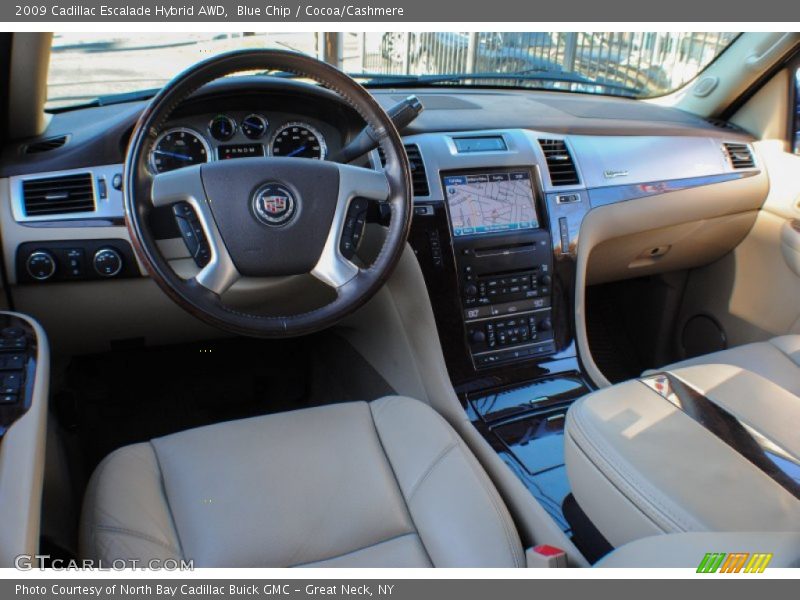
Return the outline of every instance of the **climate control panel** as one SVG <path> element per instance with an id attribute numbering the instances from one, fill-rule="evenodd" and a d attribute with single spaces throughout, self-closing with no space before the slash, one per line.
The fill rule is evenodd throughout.
<path id="1" fill-rule="evenodd" d="M 555 351 L 552 320 L 549 309 L 500 318 L 493 318 L 472 322 L 467 325 L 468 340 L 475 367 L 487 367 L 507 361 L 550 354 Z"/>
<path id="2" fill-rule="evenodd" d="M 141 276 L 132 248 L 127 241 L 118 239 L 102 239 L 100 240 L 69 240 L 29 242 L 20 245 L 17 250 L 16 263 L 16 275 L 18 283 L 39 283 L 61 281 L 98 280 Z"/>
<path id="3" fill-rule="evenodd" d="M 553 354 L 556 350 L 552 312 L 553 261 L 549 233 L 544 228 L 531 231 L 489 236 L 481 238 L 454 239 L 454 250 L 458 272 L 459 288 L 466 341 L 474 368 L 481 369 L 496 366 L 504 363 L 534 358 Z"/>

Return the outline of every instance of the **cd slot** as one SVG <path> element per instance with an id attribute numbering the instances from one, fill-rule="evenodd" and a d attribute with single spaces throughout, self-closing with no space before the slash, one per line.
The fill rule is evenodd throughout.
<path id="1" fill-rule="evenodd" d="M 536 248 L 536 244 L 516 244 L 518 245 L 506 246 L 495 246 L 495 247 L 475 249 L 474 253 L 477 258 L 482 258 L 498 256 L 507 256 L 515 254 L 535 252 Z"/>

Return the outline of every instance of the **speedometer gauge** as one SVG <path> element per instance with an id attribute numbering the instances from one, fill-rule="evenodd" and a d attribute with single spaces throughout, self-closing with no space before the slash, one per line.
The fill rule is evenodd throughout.
<path id="1" fill-rule="evenodd" d="M 208 144 L 202 136 L 193 130 L 181 127 L 169 129 L 161 134 L 157 139 L 150 154 L 150 166 L 153 172 L 160 173 L 177 169 L 208 161 L 210 154 Z"/>
<path id="2" fill-rule="evenodd" d="M 289 122 L 279 128 L 273 136 L 270 143 L 270 152 L 272 156 L 287 157 L 301 157 L 322 160 L 327 156 L 327 146 L 324 138 L 320 132 L 309 124 L 301 122 Z"/>

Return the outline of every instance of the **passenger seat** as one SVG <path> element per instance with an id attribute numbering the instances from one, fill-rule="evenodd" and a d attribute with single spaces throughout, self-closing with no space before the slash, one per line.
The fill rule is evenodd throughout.
<path id="1" fill-rule="evenodd" d="M 653 534 L 695 531 L 800 531 L 800 335 L 789 335 L 680 362 L 590 394 L 574 403 L 567 414 L 565 442 L 566 465 L 574 497 L 593 523 L 615 547 Z"/>

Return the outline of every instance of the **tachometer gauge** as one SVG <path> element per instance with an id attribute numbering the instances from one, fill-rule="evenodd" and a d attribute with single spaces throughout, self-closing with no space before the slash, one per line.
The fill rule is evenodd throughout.
<path id="1" fill-rule="evenodd" d="M 157 138 L 150 155 L 150 165 L 153 172 L 160 173 L 177 169 L 195 164 L 208 162 L 210 155 L 210 150 L 208 144 L 202 136 L 193 130 L 186 128 L 180 127 L 166 130 Z"/>
<path id="2" fill-rule="evenodd" d="M 323 160 L 327 154 L 327 146 L 324 138 L 318 130 L 306 123 L 300 122 L 289 122 L 279 128 L 273 136 L 270 142 L 270 152 L 272 156 L 281 157 L 299 157 Z"/>

